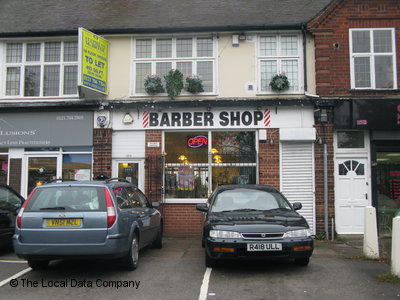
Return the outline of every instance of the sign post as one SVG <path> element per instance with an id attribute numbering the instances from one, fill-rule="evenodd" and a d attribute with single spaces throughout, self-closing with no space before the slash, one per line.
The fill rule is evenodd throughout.
<path id="1" fill-rule="evenodd" d="M 108 66 L 109 46 L 109 42 L 103 38 L 83 28 L 79 28 L 79 79 L 78 85 L 95 91 L 104 94 L 108 94 Z"/>

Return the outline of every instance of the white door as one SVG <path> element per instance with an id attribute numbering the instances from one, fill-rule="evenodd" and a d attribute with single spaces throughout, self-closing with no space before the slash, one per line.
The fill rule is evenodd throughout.
<path id="1" fill-rule="evenodd" d="M 364 208 L 370 204 L 367 170 L 367 159 L 359 159 L 349 158 L 347 159 L 337 159 L 335 171 L 336 172 L 335 193 L 336 230 L 338 234 L 364 234 Z"/>
<path id="2" fill-rule="evenodd" d="M 113 177 L 123 178 L 134 184 L 141 190 L 144 192 L 144 160 L 135 160 L 131 159 L 127 160 L 125 159 L 117 160 L 117 159 L 113 161 Z"/>

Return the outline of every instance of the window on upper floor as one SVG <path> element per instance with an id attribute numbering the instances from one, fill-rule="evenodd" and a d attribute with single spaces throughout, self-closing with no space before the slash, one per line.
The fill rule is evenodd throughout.
<path id="1" fill-rule="evenodd" d="M 350 29 L 350 46 L 351 68 L 351 87 L 354 89 L 397 89 L 395 50 L 395 33 L 394 29 L 386 28 L 376 28 L 374 29 Z"/>
<path id="2" fill-rule="evenodd" d="M 78 45 L 76 41 L 50 41 L 46 42 L 11 42 L 5 44 L 5 56 L 4 63 L 5 77 L 4 94 L 1 96 L 10 97 L 41 97 L 74 96 L 78 94 L 77 83 L 78 61 Z"/>
<path id="3" fill-rule="evenodd" d="M 258 84 L 260 93 L 275 93 L 268 84 L 275 75 L 284 73 L 287 77 L 289 81 L 289 89 L 283 92 L 288 93 L 297 93 L 302 92 L 303 88 L 302 44 L 302 38 L 300 34 L 294 33 L 284 33 L 280 34 L 270 34 L 260 35 L 258 39 Z"/>
<path id="4" fill-rule="evenodd" d="M 198 75 L 203 82 L 204 93 L 215 93 L 216 88 L 215 83 L 215 78 L 216 68 L 215 64 L 216 58 L 215 39 L 212 37 L 179 37 L 169 38 L 138 38 L 134 39 L 133 71 L 134 75 L 133 86 L 133 94 L 145 94 L 144 83 L 146 75 L 158 74 L 164 82 L 164 76 L 172 69 L 178 69 L 183 73 L 184 77 L 188 75 Z"/>

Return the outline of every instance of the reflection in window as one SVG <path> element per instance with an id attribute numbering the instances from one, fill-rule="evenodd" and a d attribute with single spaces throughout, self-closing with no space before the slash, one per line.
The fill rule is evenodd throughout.
<path id="1" fill-rule="evenodd" d="M 78 180 L 91 180 L 91 154 L 64 154 L 63 156 L 62 179 Z"/>
<path id="2" fill-rule="evenodd" d="M 364 132 L 362 131 L 338 131 L 337 134 L 337 144 L 338 148 L 363 148 L 365 147 L 364 142 Z"/>

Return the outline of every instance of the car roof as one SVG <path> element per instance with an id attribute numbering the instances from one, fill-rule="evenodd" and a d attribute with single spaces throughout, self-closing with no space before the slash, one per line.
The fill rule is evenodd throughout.
<path id="1" fill-rule="evenodd" d="M 136 188 L 136 186 L 126 181 L 121 181 L 113 178 L 111 179 L 103 180 L 95 181 L 97 180 L 89 181 L 91 180 L 75 181 L 74 180 L 68 181 L 62 181 L 56 180 L 52 182 L 47 183 L 39 187 L 41 188 L 50 187 L 48 186 L 54 187 L 61 186 L 59 187 L 66 186 L 99 186 L 101 187 L 108 186 L 112 188 L 122 186 L 132 186 Z"/>
<path id="2" fill-rule="evenodd" d="M 233 184 L 229 185 L 224 185 L 220 186 L 217 188 L 217 192 L 220 192 L 228 190 L 239 189 L 249 189 L 260 190 L 270 192 L 276 192 L 278 191 L 275 187 L 267 185 L 257 184 Z"/>

